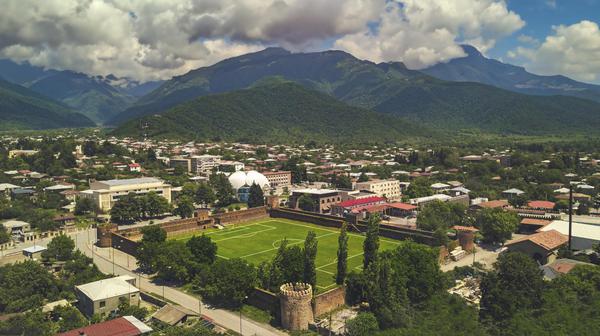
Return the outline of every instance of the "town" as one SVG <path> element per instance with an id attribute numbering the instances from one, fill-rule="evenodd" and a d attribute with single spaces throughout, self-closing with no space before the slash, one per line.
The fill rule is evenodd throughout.
<path id="1" fill-rule="evenodd" d="M 429 143 L 343 146 L 308 142 L 303 145 L 279 145 L 120 138 L 97 131 L 58 131 L 51 135 L 2 135 L 0 161 L 0 334 L 35 335 L 109 335 L 304 335 L 370 335 L 393 330 L 403 334 L 538 334 L 549 328 L 568 328 L 578 334 L 596 325 L 594 315 L 600 294 L 598 281 L 600 258 L 600 155 L 594 142 L 508 143 Z"/>

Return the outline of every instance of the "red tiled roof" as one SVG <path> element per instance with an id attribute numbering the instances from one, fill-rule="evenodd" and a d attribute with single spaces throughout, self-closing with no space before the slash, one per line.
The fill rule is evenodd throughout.
<path id="1" fill-rule="evenodd" d="M 484 208 L 494 208 L 505 207 L 509 204 L 507 200 L 492 200 L 494 201 L 483 202 L 476 205 L 477 207 Z"/>
<path id="2" fill-rule="evenodd" d="M 554 202 L 546 201 L 532 201 L 528 203 L 528 207 L 532 208 L 541 209 L 554 209 L 555 204 Z"/>
<path id="3" fill-rule="evenodd" d="M 360 206 L 372 203 L 382 202 L 385 201 L 385 198 L 376 196 L 372 196 L 374 197 L 370 197 L 359 199 L 349 200 L 338 203 L 339 206 L 344 207 L 353 207 Z"/>
<path id="4" fill-rule="evenodd" d="M 458 231 L 478 232 L 479 231 L 476 227 L 464 226 L 456 225 L 451 228 Z"/>
<path id="5" fill-rule="evenodd" d="M 137 163 L 133 163 L 128 165 L 130 166 L 128 167 L 139 167 L 141 166 Z"/>
<path id="6" fill-rule="evenodd" d="M 417 208 L 417 206 L 409 204 L 399 202 L 395 203 L 388 204 L 391 208 L 395 208 L 401 210 L 407 211 L 416 210 Z"/>
<path id="7" fill-rule="evenodd" d="M 508 246 L 513 245 L 525 241 L 530 241 L 535 244 L 549 251 L 557 249 L 568 241 L 568 237 L 562 234 L 556 230 L 550 230 L 548 231 L 542 231 L 508 243 L 505 245 Z"/>
<path id="8" fill-rule="evenodd" d="M 552 222 L 551 221 L 542 219 L 530 218 L 523 218 L 520 223 L 520 224 L 525 225 L 530 225 L 543 226 L 547 225 Z"/>
<path id="9" fill-rule="evenodd" d="M 119 318 L 100 323 L 95 324 L 80 328 L 61 333 L 55 336 L 78 336 L 82 335 L 82 331 L 86 336 L 133 336 L 142 335 L 139 329 L 125 318 L 121 317 Z"/>

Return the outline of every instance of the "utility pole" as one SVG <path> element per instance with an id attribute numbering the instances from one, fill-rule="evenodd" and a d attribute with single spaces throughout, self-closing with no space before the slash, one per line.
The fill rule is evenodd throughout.
<path id="1" fill-rule="evenodd" d="M 569 225 L 568 244 L 569 252 L 573 251 L 572 250 L 572 224 L 573 204 L 573 186 L 574 185 L 570 184 L 569 191 Z"/>

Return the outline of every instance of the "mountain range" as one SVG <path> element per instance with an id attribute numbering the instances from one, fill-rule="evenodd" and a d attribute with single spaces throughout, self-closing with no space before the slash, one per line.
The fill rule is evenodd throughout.
<path id="1" fill-rule="evenodd" d="M 206 140 L 224 140 L 231 141 L 288 143 L 293 142 L 302 143 L 307 141 L 368 143 L 392 141 L 396 139 L 435 133 L 424 127 L 397 117 L 384 115 L 373 111 L 348 105 L 326 94 L 306 88 L 294 82 L 272 77 L 258 82 L 250 88 L 224 93 L 203 96 L 178 105 L 162 113 L 128 121 L 116 129 L 113 134 L 123 136 L 141 136 Z"/>
<path id="2" fill-rule="evenodd" d="M 160 82 L 149 82 L 144 84 L 110 75 L 105 77 L 99 76 L 90 76 L 72 71 L 46 70 L 40 67 L 33 66 L 26 62 L 21 64 L 8 60 L 0 60 L 0 77 L 10 82 L 24 86 L 40 94 L 63 103 L 88 117 L 98 124 L 103 124 L 135 101 L 137 97 L 145 95 L 160 85 Z"/>
<path id="3" fill-rule="evenodd" d="M 72 128 L 93 126 L 94 124 L 90 119 L 83 115 L 74 111 L 65 105 L 57 102 L 21 86 L 0 79 L 0 130 L 29 129 L 41 129 L 71 127 Z"/>
<path id="4" fill-rule="evenodd" d="M 581 83 L 561 75 L 549 76 L 543 76 L 530 73 L 523 68 L 484 57 L 476 48 L 463 44 L 462 48 L 467 56 L 453 59 L 446 63 L 440 63 L 420 71 L 429 75 L 446 81 L 475 82 L 486 84 L 516 92 L 532 95 L 563 95 L 589 99 L 600 102 L 600 85 Z"/>
<path id="5" fill-rule="evenodd" d="M 256 129 L 249 133 L 238 127 L 239 110 L 231 106 L 227 100 L 232 100 L 245 107 L 244 117 L 248 120 L 262 120 L 269 115 L 269 137 L 279 134 L 301 136 L 296 130 L 286 129 L 286 113 L 297 114 L 300 103 L 292 94 L 312 101 L 311 110 L 326 113 L 324 97 L 337 101 L 336 113 L 349 119 L 348 111 L 355 113 L 355 119 L 377 128 L 372 119 L 375 115 L 390 124 L 407 125 L 428 135 L 468 130 L 506 134 L 560 134 L 594 132 L 600 124 L 600 86 L 577 82 L 562 76 L 541 76 L 529 73 L 523 68 L 486 58 L 473 47 L 463 46 L 466 56 L 419 71 L 407 69 L 401 62 L 376 63 L 358 59 L 346 52 L 336 51 L 293 53 L 281 48 L 272 48 L 224 60 L 213 65 L 197 69 L 163 82 L 141 83 L 113 76 L 90 76 L 70 71 L 47 70 L 27 64 L 19 64 L 9 61 L 0 61 L 0 76 L 58 102 L 58 106 L 69 107 L 88 116 L 96 123 L 123 126 L 115 131 L 122 134 L 123 129 L 141 135 L 140 125 L 151 125 L 143 131 L 158 136 L 183 134 L 199 138 L 255 138 Z M 297 104 L 288 106 L 260 89 L 266 84 Z M 221 134 L 216 134 L 204 125 L 192 122 L 191 115 L 221 130 Z M 232 121 L 229 135 L 223 124 L 206 115 L 207 111 L 225 121 Z M 239 98 L 252 99 L 263 109 L 251 108 Z M 263 103 L 277 107 L 282 111 L 265 113 Z M 332 136 L 326 127 L 310 136 Z M 361 122 L 346 125 L 358 133 L 362 132 Z M 398 132 L 397 128 L 384 136 L 407 134 L 415 136 L 415 132 Z M 317 115 L 311 112 L 312 120 L 305 126 L 316 127 Z M 215 107 L 221 106 L 232 114 L 231 118 Z M 151 128 L 156 120 L 162 120 L 164 124 Z M 187 125 L 193 125 L 198 130 L 189 129 Z M 208 100 L 199 99 L 210 95 Z M 161 119 L 155 115 L 167 116 Z"/>
<path id="6" fill-rule="evenodd" d="M 274 76 L 298 83 L 306 88 L 322 92 L 350 105 L 419 122 L 426 126 L 453 131 L 466 129 L 497 133 L 520 134 L 541 134 L 591 131 L 600 125 L 600 104 L 589 100 L 563 96 L 536 96 L 517 93 L 489 85 L 473 82 L 454 82 L 438 79 L 418 71 L 407 69 L 402 63 L 396 62 L 378 64 L 358 59 L 343 51 L 331 51 L 307 53 L 292 53 L 280 48 L 269 48 L 262 51 L 228 59 L 207 67 L 196 69 L 182 76 L 174 77 L 114 118 L 111 123 L 118 124 L 131 119 L 160 113 L 197 97 L 245 89 L 262 80 Z"/>

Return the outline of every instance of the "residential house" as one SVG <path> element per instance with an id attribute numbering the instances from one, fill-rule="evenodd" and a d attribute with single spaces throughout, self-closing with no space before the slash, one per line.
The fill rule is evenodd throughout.
<path id="1" fill-rule="evenodd" d="M 556 230 L 551 229 L 547 231 L 543 231 L 506 243 L 509 252 L 520 252 L 529 255 L 539 263 L 543 265 L 553 262 L 557 257 L 559 248 L 568 242 L 568 237 Z"/>
<path id="2" fill-rule="evenodd" d="M 101 316 L 105 316 L 117 310 L 121 300 L 127 301 L 132 305 L 137 305 L 140 301 L 139 289 L 135 287 L 135 278 L 128 275 L 123 275 L 112 278 L 105 279 L 77 286 L 75 288 L 76 295 L 78 299 L 79 309 L 88 317 L 98 314 Z"/>

